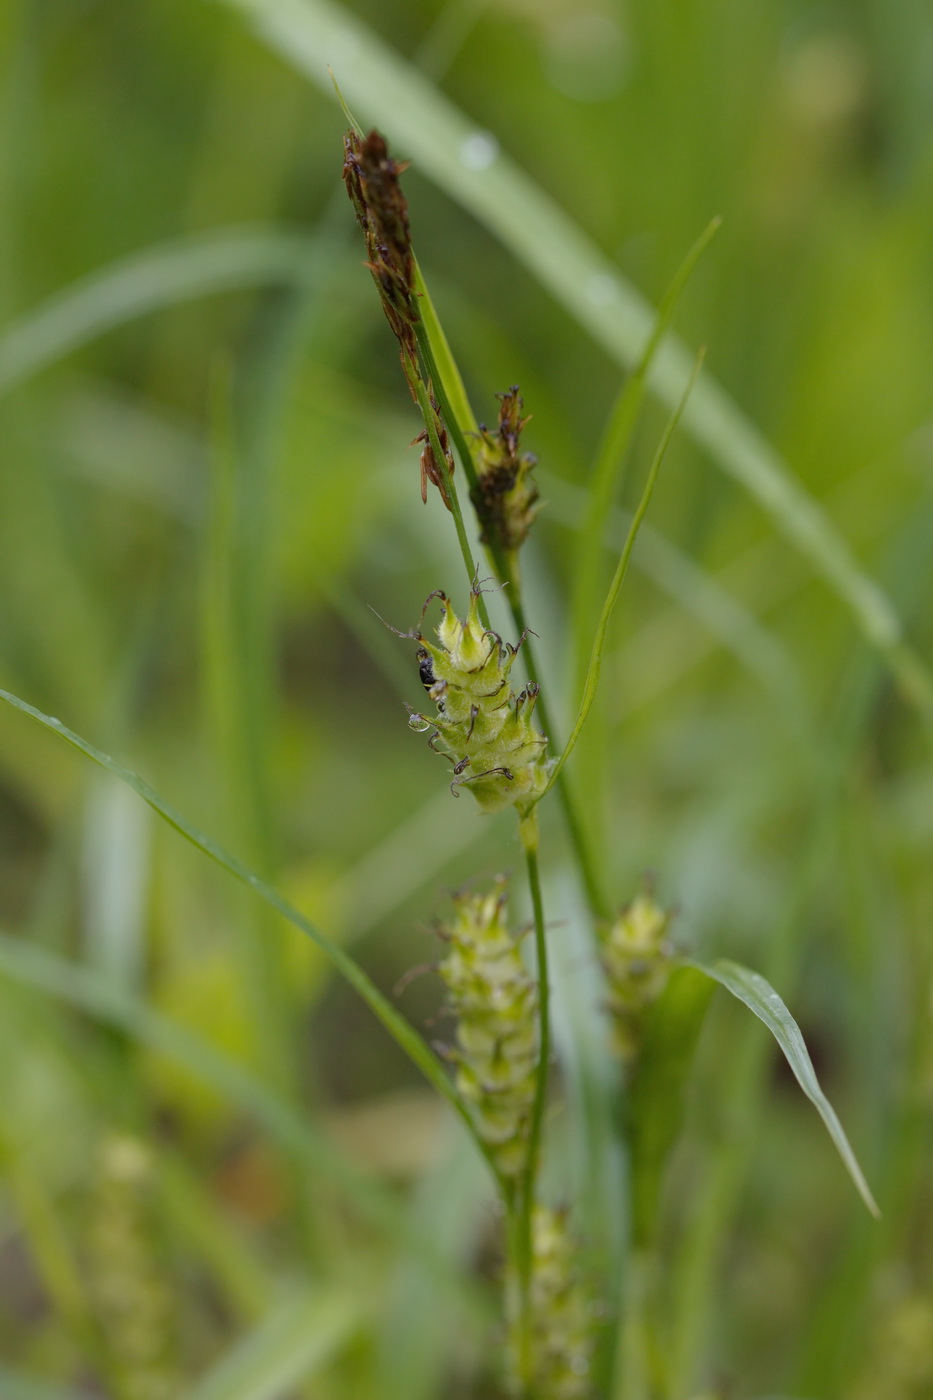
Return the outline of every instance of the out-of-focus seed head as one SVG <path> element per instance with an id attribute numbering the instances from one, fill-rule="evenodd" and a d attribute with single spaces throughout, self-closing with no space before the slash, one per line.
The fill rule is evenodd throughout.
<path id="1" fill-rule="evenodd" d="M 456 1063 L 456 1086 L 469 1109 L 479 1135 L 504 1178 L 516 1178 L 526 1165 L 530 1121 L 535 1094 L 538 1051 L 537 985 L 528 973 L 505 919 L 507 893 L 505 877 L 499 877 L 490 894 L 462 893 L 454 897 L 454 917 L 437 930 L 448 948 L 438 970 L 447 987 L 449 1006 L 457 1018 L 457 1045 L 448 1055 Z"/>
<path id="2" fill-rule="evenodd" d="M 647 884 L 602 935 L 601 959 L 609 993 L 607 1003 L 612 1020 L 613 1047 L 622 1059 L 630 1063 L 637 1055 L 646 1011 L 663 991 L 674 964 L 674 953 L 667 936 L 672 915 L 656 902 L 651 886 Z"/>
<path id="3" fill-rule="evenodd" d="M 539 1204 L 534 1207 L 532 1219 L 532 1256 L 530 1295 L 533 1336 L 531 1349 L 533 1393 L 542 1400 L 585 1400 L 593 1394 L 591 1370 L 594 1341 L 593 1314 L 578 1264 L 579 1244 L 570 1230 L 567 1211 L 550 1209 Z M 524 1393 L 526 1386 L 522 1379 L 518 1328 L 514 1328 L 509 1357 L 509 1380 L 514 1393 Z M 509 1279 L 510 1311 L 515 1319 L 522 1308 L 518 1279 Z"/>

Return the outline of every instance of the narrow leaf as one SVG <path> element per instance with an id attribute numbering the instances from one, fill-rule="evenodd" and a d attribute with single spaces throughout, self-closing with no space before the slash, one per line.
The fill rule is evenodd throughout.
<path id="1" fill-rule="evenodd" d="M 579 710 L 573 729 L 549 781 L 547 791 L 554 784 L 579 737 L 595 698 L 609 623 L 626 575 L 633 547 L 650 502 L 659 471 L 674 431 L 691 393 L 702 365 L 704 354 L 701 350 L 677 407 L 668 423 L 655 454 L 640 501 L 632 520 L 625 543 L 599 619 Z"/>
<path id="2" fill-rule="evenodd" d="M 396 1010 L 353 958 L 331 940 L 263 879 L 191 823 L 160 797 L 146 781 L 69 729 L 58 719 L 45 714 L 6 690 L 0 689 L 0 699 L 43 726 L 130 786 L 170 825 L 195 846 L 253 891 L 295 927 L 312 939 L 359 994 L 387 1030 L 426 1078 L 451 1104 L 464 1122 L 477 1146 L 486 1155 L 476 1136 L 471 1120 L 446 1073 L 423 1039 Z"/>
<path id="3" fill-rule="evenodd" d="M 880 1218 L 880 1212 L 836 1113 L 820 1086 L 800 1029 L 779 995 L 760 974 L 729 960 L 718 960 L 712 963 L 693 962 L 689 964 L 719 983 L 751 1010 L 771 1031 L 803 1091 L 816 1107 L 860 1195 L 873 1216 Z"/>
<path id="4" fill-rule="evenodd" d="M 416 287 L 419 297 L 419 309 L 439 382 L 435 387 L 443 394 L 449 407 L 453 424 L 464 437 L 477 431 L 477 422 L 469 401 L 463 381 L 427 286 L 420 266 L 416 264 Z"/>
<path id="5" fill-rule="evenodd" d="M 645 395 L 647 378 L 659 346 L 669 328 L 682 293 L 697 263 L 721 224 L 721 219 L 712 220 L 688 252 L 659 306 L 653 329 L 634 372 L 626 380 L 611 410 L 589 478 L 588 502 L 585 520 L 577 541 L 576 586 L 573 607 L 575 623 L 574 634 L 582 643 L 597 605 L 602 562 L 601 543 L 607 517 L 614 503 L 625 459 Z M 585 672 L 586 655 L 581 645 L 577 663 L 577 676 L 580 683 Z"/>

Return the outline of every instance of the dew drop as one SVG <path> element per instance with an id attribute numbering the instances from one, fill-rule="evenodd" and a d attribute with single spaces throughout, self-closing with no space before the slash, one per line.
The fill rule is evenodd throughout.
<path id="1" fill-rule="evenodd" d="M 431 728 L 431 723 L 419 714 L 411 714 L 408 720 L 409 727 L 419 732 L 424 732 Z"/>
<path id="2" fill-rule="evenodd" d="M 482 171 L 491 167 L 499 156 L 500 148 L 497 139 L 490 132 L 476 131 L 468 136 L 461 142 L 458 154 L 461 164 L 467 169 L 473 171 Z"/>

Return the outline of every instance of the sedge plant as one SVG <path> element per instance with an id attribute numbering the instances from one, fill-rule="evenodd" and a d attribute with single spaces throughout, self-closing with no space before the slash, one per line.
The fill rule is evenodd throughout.
<path id="1" fill-rule="evenodd" d="M 650 1254 L 658 1177 L 663 1169 L 651 1093 L 652 1057 L 670 1058 L 672 1041 L 683 1073 L 713 981 L 725 986 L 771 1027 L 804 1089 L 815 1102 L 870 1210 L 878 1211 L 833 1110 L 821 1093 L 799 1031 L 776 992 L 757 974 L 727 962 L 708 966 L 688 960 L 670 941 L 670 917 L 647 886 L 615 916 L 610 913 L 563 772 L 596 697 L 607 630 L 668 444 L 703 363 L 701 351 L 655 454 L 605 601 L 597 617 L 589 660 L 582 666 L 579 710 L 566 744 L 559 744 L 547 714 L 526 619 L 519 555 L 540 509 L 532 456 L 521 443 L 527 420 L 518 385 L 499 392 L 498 423 L 491 429 L 478 423 L 412 251 L 408 212 L 400 181 L 405 165 L 394 160 L 378 130 L 365 134 L 354 124 L 345 138 L 344 176 L 364 237 L 370 270 L 399 351 L 406 382 L 422 414 L 421 496 L 432 482 L 453 518 L 470 587 L 463 617 L 442 588 L 430 595 L 410 636 L 429 703 L 425 710 L 411 710 L 409 721 L 450 764 L 452 796 L 467 789 L 483 812 L 516 811 L 534 920 L 534 968 L 529 972 L 506 922 L 507 884 L 503 876 L 491 891 L 461 893 L 440 932 L 449 950 L 438 966 L 457 1025 L 455 1046 L 447 1050 L 457 1091 L 496 1178 L 506 1218 L 506 1380 L 510 1392 L 527 1400 L 582 1400 L 597 1393 L 593 1317 L 578 1268 L 571 1212 L 541 1200 L 539 1188 L 551 1055 L 549 956 L 539 863 L 538 804 L 558 786 L 603 969 L 613 1053 L 635 1110 L 621 1128 L 641 1190 L 633 1192 L 632 1271 L 640 1250 Z M 714 220 L 691 251 L 667 295 L 640 363 L 612 411 L 595 470 L 590 513 L 596 524 L 612 504 L 619 469 L 638 417 L 647 372 L 688 276 L 717 225 Z M 648 1312 L 635 1318 L 637 1357 L 610 1337 L 608 1374 L 614 1395 L 669 1396 L 662 1348 Z M 460 465 L 493 578 L 506 592 L 518 640 L 506 641 L 491 628 L 465 535 L 455 470 Z M 584 610 L 599 580 L 586 560 L 577 605 Z M 530 679 L 516 694 L 511 674 L 523 645 Z M 435 599 L 442 613 L 433 640 L 420 629 Z M 651 1033 L 668 1015 L 675 1027 L 666 1044 Z M 591 631 L 594 619 L 577 617 Z"/>
<path id="2" fill-rule="evenodd" d="M 655 452 L 605 599 L 593 558 L 583 558 L 575 605 L 576 650 L 577 712 L 566 740 L 557 733 L 534 648 L 534 600 L 526 597 L 520 558 L 540 509 L 532 455 L 523 442 L 528 419 L 519 386 L 501 387 L 493 426 L 478 422 L 416 259 L 399 163 L 380 133 L 352 127 L 345 138 L 344 178 L 364 237 L 367 262 L 398 349 L 405 383 L 420 414 L 420 478 L 412 496 L 436 489 L 450 515 L 465 570 L 461 580 L 441 579 L 404 639 L 413 646 L 412 673 L 424 686 L 424 701 L 409 712 L 409 723 L 449 765 L 450 800 L 474 801 L 482 814 L 514 810 L 533 920 L 530 939 L 513 922 L 508 878 L 460 891 L 436 926 L 443 950 L 437 966 L 455 1028 L 450 1046 L 433 1049 L 349 955 L 261 877 L 167 804 L 147 783 L 66 727 L 5 690 L 0 697 L 130 785 L 162 818 L 318 945 L 432 1086 L 456 1112 L 485 1162 L 501 1202 L 503 1226 L 501 1373 L 507 1392 L 523 1400 L 677 1400 L 667 1362 L 664 1327 L 656 1302 L 658 1191 L 679 1127 L 678 1099 L 712 989 L 720 984 L 769 1027 L 802 1088 L 815 1105 L 869 1210 L 878 1210 L 835 1113 L 820 1087 L 798 1027 L 775 990 L 758 974 L 730 961 L 699 962 L 677 945 L 672 917 L 648 881 L 623 909 L 613 907 L 570 784 L 573 751 L 594 705 L 608 629 L 669 442 L 700 372 L 700 354 Z M 552 854 L 541 845 L 538 806 L 551 798 L 560 807 L 586 908 L 608 1026 L 605 1055 L 613 1062 L 621 1105 L 614 1125 L 630 1165 L 631 1185 L 625 1277 L 601 1277 L 587 1266 L 589 1256 L 575 1202 L 548 1198 L 542 1175 L 552 1100 L 551 962 L 540 866 Z M 592 478 L 590 522 L 594 528 L 614 502 L 651 364 L 673 315 L 680 290 L 715 228 L 711 224 L 688 255 L 664 301 L 639 363 L 612 410 Z M 515 632 L 507 638 L 491 628 L 485 589 L 502 588 Z M 469 501 L 486 561 L 474 559 L 464 514 Z M 99 1013 L 121 1025 L 131 1013 L 106 997 Z M 248 1082 L 236 1078 L 236 1092 L 256 1108 L 265 1102 Z M 301 1128 L 272 1114 L 276 1131 L 304 1143 Z M 53 969 L 34 963 L 22 976 L 54 982 Z M 158 1042 L 165 1029 L 151 1017 L 141 1031 Z M 95 990 L 76 982 L 70 990 L 94 1004 Z M 138 1171 L 131 1154 L 128 1182 Z"/>

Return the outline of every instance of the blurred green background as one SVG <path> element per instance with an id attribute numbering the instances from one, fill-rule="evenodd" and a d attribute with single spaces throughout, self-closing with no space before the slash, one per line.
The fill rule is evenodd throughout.
<path id="1" fill-rule="evenodd" d="M 0 13 L 1 683 L 142 772 L 179 809 L 263 873 L 358 957 L 383 989 L 436 953 L 430 926 L 453 887 L 520 866 L 512 825 L 451 799 L 442 767 L 407 726 L 402 702 L 421 703 L 413 652 L 372 615 L 408 629 L 430 589 L 466 593 L 447 515 L 418 497 L 417 425 L 339 178 L 344 121 L 331 91 L 301 70 L 330 59 L 360 117 L 392 131 L 393 103 L 355 95 L 351 44 L 328 51 L 320 5 L 280 0 L 8 0 Z M 0 1394 L 7 1400 L 281 1397 L 369 1400 L 493 1397 L 496 1218 L 480 1167 L 446 1111 L 316 951 L 164 826 L 132 794 L 17 713 L 0 716 Z M 690 1083 L 688 1125 L 666 1186 L 664 1300 L 679 1399 L 919 1400 L 933 1394 L 933 1247 L 930 1175 L 933 771 L 925 722 L 842 600 L 717 460 L 682 428 L 669 456 L 614 626 L 599 708 L 572 772 L 613 898 L 622 904 L 654 868 L 683 946 L 738 956 L 767 974 L 796 1013 L 885 1213 L 879 1226 L 865 1215 L 812 1112 L 741 1009 L 715 1003 Z M 931 657 L 933 566 L 933 19 L 922 0 L 783 3 L 779 0 L 353 0 L 358 55 L 386 68 L 381 41 L 486 133 L 461 155 L 469 171 L 508 155 L 654 303 L 713 214 L 725 220 L 682 300 L 677 331 L 777 450 L 894 605 L 919 656 Z M 572 702 L 569 608 L 583 489 L 621 370 L 533 273 L 537 227 L 515 192 L 526 257 L 516 255 L 417 158 L 406 178 L 416 248 L 480 417 L 495 417 L 494 391 L 521 385 L 545 508 L 525 557 L 527 604 L 564 734 Z M 585 1124 L 588 1088 L 601 1071 L 586 928 L 559 821 L 548 817 L 543 850 L 559 982 L 557 1033 L 567 1109 L 555 1119 L 550 1191 L 579 1205 L 591 1240 L 599 1241 L 607 1176 Z M 440 992 L 426 974 L 397 1003 L 431 1039 Z M 625 478 L 633 501 L 664 419 L 650 403 Z"/>

